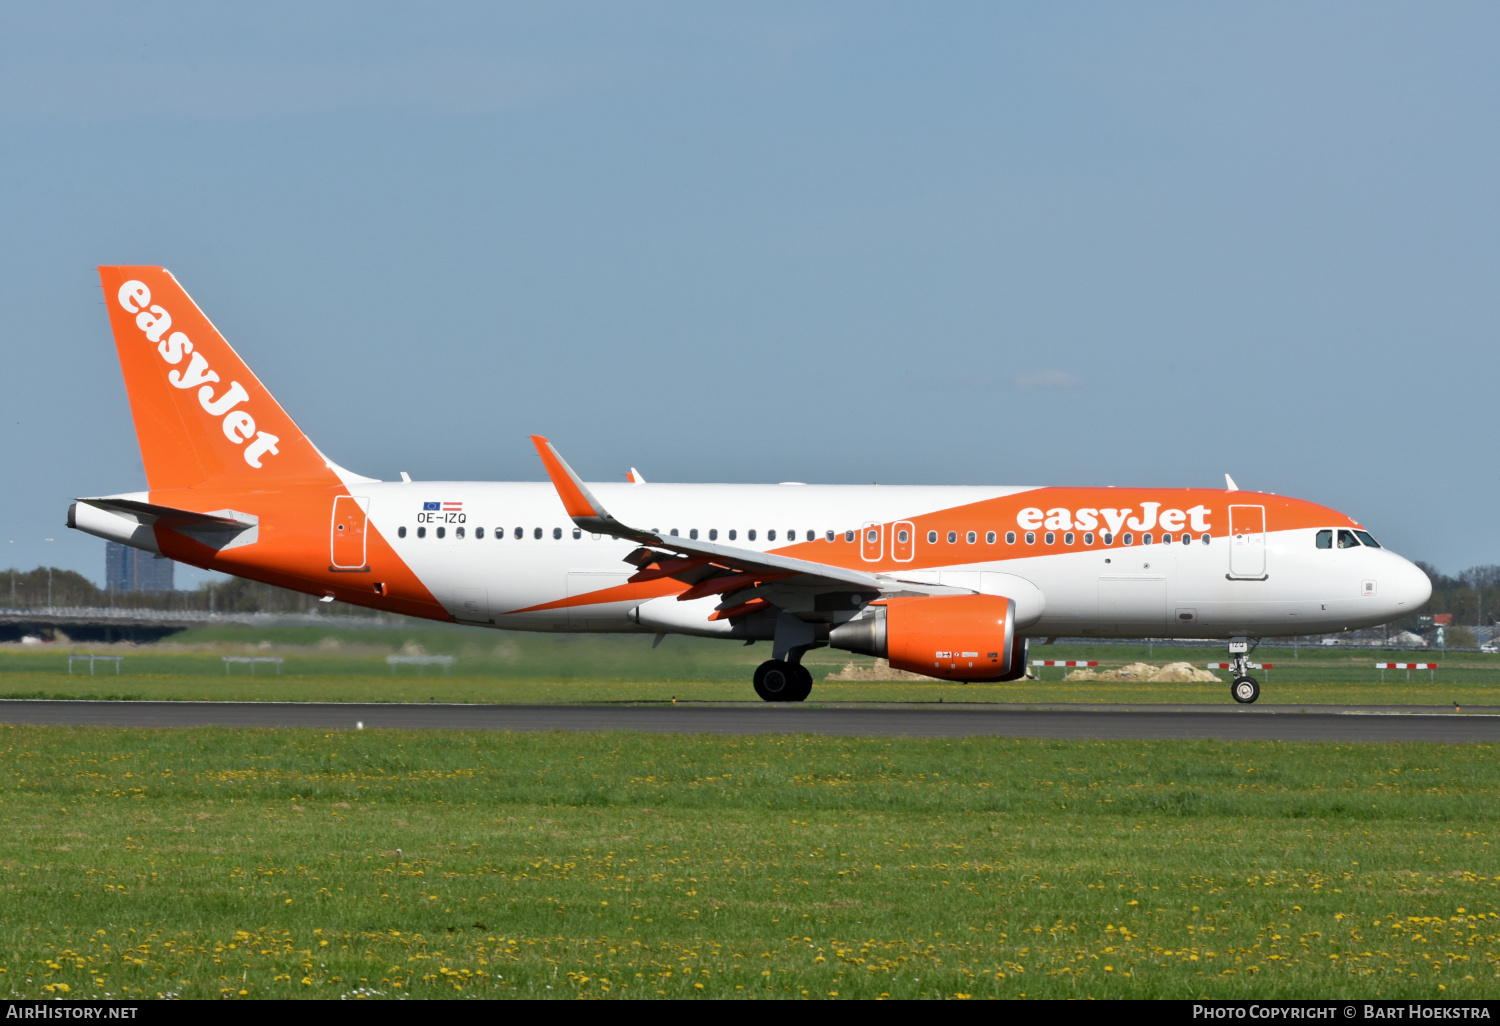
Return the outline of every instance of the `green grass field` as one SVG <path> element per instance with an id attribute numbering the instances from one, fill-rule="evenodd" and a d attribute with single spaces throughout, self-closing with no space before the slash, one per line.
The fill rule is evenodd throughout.
<path id="1" fill-rule="evenodd" d="M 147 699 L 506 702 L 756 701 L 748 682 L 755 666 L 770 655 L 767 645 L 745 646 L 675 636 L 652 650 L 649 637 L 527 635 L 417 624 L 387 631 L 310 627 L 256 629 L 221 627 L 188 631 L 166 644 L 142 646 L 3 647 L 0 651 L 0 697 L 115 697 Z M 1276 667 L 1261 675 L 1264 703 L 1500 706 L 1500 655 L 1396 653 L 1343 649 L 1261 650 L 1256 657 Z M 1042 680 L 998 685 L 960 685 L 944 683 L 836 683 L 823 680 L 850 662 L 868 666 L 871 660 L 822 648 L 805 659 L 817 680 L 814 701 L 867 701 L 1061 703 L 1230 703 L 1226 673 L 1222 684 L 1126 684 L 1063 682 L 1060 668 L 1041 669 Z M 1217 649 L 1202 647 L 1036 645 L 1034 658 L 1099 660 L 1105 669 L 1139 661 L 1204 663 L 1225 658 Z M 384 656 L 405 649 L 454 655 L 456 662 L 449 676 L 438 669 L 389 671 Z M 67 675 L 66 649 L 123 654 L 122 674 L 103 664 L 91 678 L 84 665 Z M 1382 684 L 1375 661 L 1435 661 L 1443 664 L 1434 682 L 1426 672 L 1388 672 Z M 229 654 L 283 657 L 280 676 L 270 667 L 233 666 L 227 677 L 222 657 Z"/>
<path id="2" fill-rule="evenodd" d="M 0 727 L 0 874 L 8 914 L 0 918 L 0 991 L 25 998 L 176 994 L 186 997 L 372 996 L 1187 997 L 1491 997 L 1500 991 L 1500 751 L 1491 746 L 973 740 L 199 730 L 157 731 Z"/>

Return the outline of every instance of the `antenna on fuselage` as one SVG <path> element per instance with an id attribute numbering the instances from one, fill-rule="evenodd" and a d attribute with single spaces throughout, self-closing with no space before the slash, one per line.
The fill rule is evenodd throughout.
<path id="1" fill-rule="evenodd" d="M 1235 491 L 1239 490 L 1237 485 L 1229 474 L 1225 472 L 1226 490 L 1229 491 Z"/>

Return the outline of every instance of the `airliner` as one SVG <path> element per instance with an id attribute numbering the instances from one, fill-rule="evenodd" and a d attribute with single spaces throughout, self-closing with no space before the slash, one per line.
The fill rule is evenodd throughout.
<path id="1" fill-rule="evenodd" d="M 531 437 L 548 480 L 535 482 L 383 481 L 353 473 L 330 460 L 307 438 L 168 271 L 151 266 L 102 266 L 100 274 L 142 457 L 147 491 L 76 499 L 67 512 L 68 527 L 202 568 L 403 615 L 503 630 L 678 634 L 770 645 L 771 657 L 754 670 L 753 687 L 763 701 L 805 701 L 814 686 L 802 656 L 822 645 L 886 659 L 892 667 L 951 682 L 1013 681 L 1026 675 L 1029 640 L 1058 637 L 1222 639 L 1228 643 L 1234 701 L 1253 704 L 1261 692 L 1249 659 L 1259 639 L 1371 627 L 1414 612 L 1430 598 L 1430 580 L 1349 516 L 1312 502 L 1235 488 L 1159 488 L 670 484 L 646 481 L 634 468 L 623 482 L 584 483 L 545 437 Z"/>

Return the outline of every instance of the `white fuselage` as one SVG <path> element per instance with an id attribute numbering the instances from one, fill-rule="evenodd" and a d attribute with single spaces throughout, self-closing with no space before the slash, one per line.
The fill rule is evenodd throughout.
<path id="1" fill-rule="evenodd" d="M 1381 547 L 1318 548 L 1315 528 L 1266 531 L 1261 579 L 1230 578 L 1228 538 L 1155 545 L 1091 544 L 1035 556 L 1021 540 L 984 542 L 993 525 L 975 522 L 976 542 L 918 541 L 918 555 L 908 565 L 882 571 L 895 579 L 1015 596 L 1019 577 L 1040 593 L 1017 625 L 1026 636 L 1228 637 L 1314 634 L 1380 624 L 1414 611 L 1431 593 L 1426 576 L 1407 560 Z M 369 519 L 443 606 L 462 622 L 529 631 L 652 631 L 630 619 L 641 598 L 567 605 L 560 602 L 623 584 L 636 568 L 623 561 L 636 544 L 576 529 L 549 483 L 371 482 L 351 487 L 367 504 Z M 930 511 L 949 510 L 1021 492 L 1023 488 L 888 486 L 597 484 L 589 487 L 620 521 L 687 537 L 691 531 L 755 551 L 785 550 L 792 531 L 799 545 L 817 539 L 801 556 L 860 566 L 859 531 L 864 524 L 887 524 Z M 727 626 L 690 617 L 680 629 L 709 636 L 725 634 Z M 451 510 L 423 510 L 433 502 Z"/>

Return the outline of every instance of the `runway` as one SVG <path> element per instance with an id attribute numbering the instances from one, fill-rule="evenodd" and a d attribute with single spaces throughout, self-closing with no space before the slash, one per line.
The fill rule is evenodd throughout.
<path id="1" fill-rule="evenodd" d="M 0 700 L 0 724 L 169 728 L 212 726 L 245 728 L 416 729 L 507 731 L 632 731 L 662 733 L 751 734 L 813 733 L 826 735 L 958 738 L 980 736 L 1069 739 L 1196 739 L 1373 742 L 1500 742 L 1500 709 L 1459 713 L 1447 708 L 1253 706 L 1028 706 L 905 704 L 792 705 L 754 704 L 506 705 Z"/>

